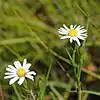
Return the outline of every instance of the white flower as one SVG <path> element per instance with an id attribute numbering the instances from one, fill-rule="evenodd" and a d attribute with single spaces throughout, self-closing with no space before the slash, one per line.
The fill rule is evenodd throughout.
<path id="1" fill-rule="evenodd" d="M 29 78 L 29 79 L 34 80 L 34 78 L 33 75 L 36 75 L 36 73 L 34 71 L 31 71 L 29 69 L 31 65 L 30 63 L 27 63 L 27 60 L 25 58 L 23 62 L 23 65 L 21 65 L 21 63 L 19 61 L 16 61 L 14 62 L 14 66 L 11 65 L 8 65 L 8 68 L 6 68 L 6 70 L 7 72 L 5 73 L 5 76 L 4 79 L 8 79 L 8 78 L 11 78 L 9 82 L 10 85 L 12 84 L 18 80 L 18 84 L 21 85 L 24 81 L 25 80 L 25 77 Z M 15 67 L 14 67 L 15 66 Z"/>
<path id="2" fill-rule="evenodd" d="M 63 27 L 60 28 L 58 31 L 60 35 L 61 34 L 62 36 L 60 37 L 60 39 L 66 39 L 66 38 L 69 38 L 71 43 L 73 42 L 73 40 L 76 41 L 79 46 L 81 45 L 79 40 L 79 38 L 80 40 L 85 40 L 86 37 L 87 37 L 87 30 L 86 29 L 84 29 L 84 26 L 81 26 L 79 25 L 78 27 L 77 25 L 70 25 L 70 28 L 67 27 L 64 23 Z M 64 27 L 64 28 L 63 28 Z"/>

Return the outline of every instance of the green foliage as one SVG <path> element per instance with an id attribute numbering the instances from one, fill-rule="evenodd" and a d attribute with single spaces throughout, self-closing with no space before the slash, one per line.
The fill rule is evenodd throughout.
<path id="1" fill-rule="evenodd" d="M 100 21 L 99 23 L 100 17 L 100 6 L 99 0 L 0 0 L 0 66 L 0 88 L 3 88 L 5 91 L 5 100 L 17 100 L 17 96 L 12 87 L 13 86 L 9 86 L 8 81 L 3 79 L 5 71 L 6 68 L 8 64 L 13 64 L 13 61 L 18 60 L 23 61 L 24 57 L 28 59 L 28 62 L 32 63 L 32 65 L 31 69 L 36 71 L 37 75 L 34 82 L 28 81 L 27 80 L 27 85 L 31 83 L 28 90 L 26 85 L 26 91 L 23 90 L 24 85 L 19 87 L 17 84 L 16 86 L 19 92 L 19 94 L 23 99 L 24 100 L 34 100 L 35 97 L 38 100 L 39 94 L 43 95 L 43 98 L 47 96 L 54 100 L 66 100 L 69 98 L 71 89 L 74 87 L 75 79 L 72 69 L 70 65 L 71 63 L 65 48 L 66 46 L 70 52 L 71 54 L 73 50 L 70 50 L 70 45 L 68 41 L 66 40 L 60 40 L 57 32 L 59 28 L 62 24 L 66 24 L 68 26 L 71 24 L 77 24 L 84 25 L 88 31 L 88 38 L 86 41 L 86 46 L 89 47 L 91 46 L 100 47 Z M 88 62 L 88 53 L 83 54 L 83 50 L 79 51 L 84 55 L 84 67 Z M 50 66 L 50 59 L 52 59 L 52 68 L 49 77 L 47 73 Z M 43 86 L 43 91 L 42 91 L 41 86 Z M 42 92 L 40 93 L 40 89 Z"/>

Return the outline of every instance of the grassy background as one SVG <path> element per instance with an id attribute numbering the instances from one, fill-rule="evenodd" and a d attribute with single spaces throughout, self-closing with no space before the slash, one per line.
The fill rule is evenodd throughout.
<path id="1" fill-rule="evenodd" d="M 71 24 L 80 24 L 85 26 L 85 27 L 88 31 L 88 38 L 86 41 L 86 46 L 85 61 L 84 66 L 89 66 L 89 70 L 91 71 L 91 66 L 96 68 L 96 72 L 99 73 L 100 59 L 99 51 L 100 49 L 100 21 L 99 23 L 100 17 L 100 1 L 98 0 L 0 0 L 0 86 L 4 91 L 5 96 L 5 100 L 17 100 L 17 97 L 11 85 L 10 87 L 8 83 L 9 80 L 5 80 L 3 79 L 5 71 L 6 68 L 8 64 L 13 64 L 13 61 L 18 60 L 22 62 L 24 58 L 28 58 L 28 62 L 32 63 L 32 65 L 31 70 L 35 70 L 37 72 L 37 76 L 35 78 L 35 82 L 28 81 L 27 85 L 30 87 L 24 86 L 20 87 L 16 84 L 18 90 L 23 98 L 23 100 L 31 100 L 28 98 L 32 98 L 32 100 L 38 96 L 36 95 L 42 94 L 42 96 L 45 96 L 45 100 L 66 100 L 70 98 L 70 100 L 75 100 L 76 94 L 75 96 L 75 93 L 66 92 L 71 90 L 75 85 L 75 80 L 72 67 L 68 64 L 70 63 L 67 53 L 65 49 L 66 47 L 72 52 L 70 49 L 70 45 L 68 41 L 66 40 L 60 40 L 58 34 L 58 28 L 62 26 L 62 24 L 66 24 L 68 26 Z M 91 82 L 94 84 L 90 87 L 94 87 L 93 90 L 96 91 L 96 90 L 100 91 L 100 87 L 97 87 L 97 82 L 99 85 L 99 81 L 95 79 L 91 79 L 86 73 L 88 72 L 86 72 L 82 74 L 83 87 L 86 89 L 91 88 L 89 87 Z M 50 66 L 52 67 L 50 73 L 48 73 L 48 70 Z M 83 100 L 87 100 L 88 96 L 86 95 L 85 95 Z M 45 91 L 45 87 L 47 84 L 47 87 L 46 92 L 39 92 L 41 91 Z M 90 74 L 93 75 L 92 71 Z M 25 90 L 23 89 L 26 88 Z"/>

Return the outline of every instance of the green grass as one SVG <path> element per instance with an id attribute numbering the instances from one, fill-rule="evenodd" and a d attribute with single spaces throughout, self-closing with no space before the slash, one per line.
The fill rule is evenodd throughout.
<path id="1" fill-rule="evenodd" d="M 84 83 L 86 75 L 90 75 L 96 79 L 100 79 L 99 72 L 99 68 L 98 68 L 100 65 L 97 66 L 97 70 L 96 74 L 93 72 L 85 70 L 83 67 L 86 66 L 91 63 L 94 63 L 94 58 L 97 55 L 92 56 L 91 61 L 88 60 L 91 53 L 90 47 L 96 48 L 100 48 L 100 21 L 99 23 L 100 17 L 100 1 L 98 0 L 42 0 L 0 0 L 0 86 L 4 91 L 4 96 L 5 100 L 16 100 L 18 99 L 18 95 L 14 91 L 13 87 L 8 84 L 9 80 L 10 79 L 6 80 L 3 79 L 5 71 L 6 68 L 8 64 L 12 65 L 14 61 L 18 60 L 22 62 L 24 58 L 28 58 L 28 62 L 32 63 L 31 70 L 35 70 L 37 74 L 35 78 L 35 81 L 33 82 L 29 80 L 27 82 L 27 86 L 21 85 L 23 86 L 17 86 L 19 85 L 15 84 L 17 90 L 22 99 L 23 100 L 30 100 L 30 98 L 34 100 L 34 97 L 37 100 L 45 100 L 46 97 L 51 98 L 50 100 L 66 100 L 72 96 L 73 98 L 72 94 L 74 94 L 77 92 L 72 90 L 73 87 L 76 88 L 75 83 L 76 85 L 76 81 L 70 59 L 68 56 L 68 53 L 65 48 L 66 48 L 72 53 L 71 47 L 68 41 L 66 40 L 60 40 L 59 37 L 58 30 L 62 25 L 63 24 L 67 24 L 65 25 L 70 26 L 70 24 L 84 25 L 85 27 L 88 31 L 88 37 L 86 41 L 86 50 L 88 47 L 89 51 L 84 53 L 84 65 L 82 68 L 82 74 L 86 74 L 82 76 L 82 82 L 83 88 L 86 94 L 93 94 L 100 95 L 100 88 L 94 85 L 93 87 L 99 88 L 98 92 L 97 93 L 95 88 L 91 91 L 86 90 L 88 89 L 92 89 L 87 87 L 87 84 L 91 84 L 89 83 Z M 51 60 L 52 62 L 52 67 L 50 71 L 49 71 L 51 64 Z M 98 62 L 98 57 L 95 61 Z M 86 100 L 89 97 L 87 96 Z M 81 52 L 83 52 L 82 50 L 81 48 Z M 41 99 L 38 98 L 40 97 Z"/>

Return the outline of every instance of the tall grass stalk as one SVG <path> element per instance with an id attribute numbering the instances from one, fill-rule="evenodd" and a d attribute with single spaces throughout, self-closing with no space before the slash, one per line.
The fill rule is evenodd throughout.
<path id="1" fill-rule="evenodd" d="M 44 100 L 45 92 L 46 92 L 46 88 L 48 81 L 48 80 L 50 73 L 52 65 L 52 59 L 50 63 L 50 64 L 47 75 L 45 79 L 43 88 L 40 90 L 40 100 Z"/>

